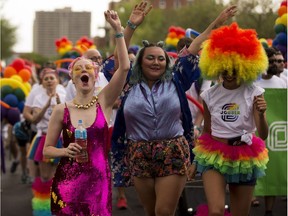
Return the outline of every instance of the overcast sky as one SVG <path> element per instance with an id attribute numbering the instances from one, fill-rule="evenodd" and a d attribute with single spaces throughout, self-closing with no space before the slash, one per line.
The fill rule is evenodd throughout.
<path id="1" fill-rule="evenodd" d="M 32 52 L 33 28 L 33 24 L 35 17 L 35 11 L 53 11 L 56 9 L 61 9 L 65 7 L 71 7 L 73 11 L 84 11 L 91 12 L 92 19 L 91 22 L 91 36 L 103 36 L 105 31 L 98 29 L 98 28 L 104 25 L 105 20 L 103 15 L 104 11 L 108 9 L 108 3 L 114 0 L 0 0 L 1 17 L 9 20 L 12 25 L 18 28 L 16 33 L 18 41 L 14 48 L 14 52 Z M 272 0 L 273 4 L 278 8 L 283 0 Z"/>
<path id="2" fill-rule="evenodd" d="M 97 28 L 103 26 L 105 21 L 104 16 L 104 11 L 108 9 L 108 3 L 113 0 L 1 0 L 1 16 L 9 20 L 12 25 L 17 27 L 17 35 L 18 43 L 14 47 L 15 52 L 32 52 L 33 28 L 33 24 L 35 17 L 35 11 L 53 11 L 56 9 L 61 9 L 65 7 L 71 7 L 73 11 L 77 12 L 82 11 L 91 12 L 91 36 L 103 36 L 104 31 Z"/>

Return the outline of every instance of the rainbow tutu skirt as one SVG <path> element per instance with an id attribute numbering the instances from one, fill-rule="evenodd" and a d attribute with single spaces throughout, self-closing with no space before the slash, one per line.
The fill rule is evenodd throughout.
<path id="1" fill-rule="evenodd" d="M 250 181 L 258 178 L 265 175 L 265 171 L 268 160 L 268 151 L 265 145 L 265 142 L 260 138 L 253 135 L 252 141 L 252 145 L 243 145 L 235 146 L 229 145 L 213 139 L 210 134 L 204 134 L 195 142 L 195 146 L 193 149 L 195 156 L 195 160 L 197 164 L 197 171 L 201 173 L 212 169 L 217 171 L 222 174 L 225 178 L 227 183 L 237 183 Z"/>

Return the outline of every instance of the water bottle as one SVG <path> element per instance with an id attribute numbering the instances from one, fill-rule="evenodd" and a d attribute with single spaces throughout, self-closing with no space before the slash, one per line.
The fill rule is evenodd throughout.
<path id="1" fill-rule="evenodd" d="M 75 130 L 75 143 L 76 143 L 82 147 L 82 148 L 81 152 L 76 155 L 76 162 L 81 163 L 89 162 L 88 161 L 87 143 L 87 130 L 84 128 L 82 120 L 80 120 L 82 119 L 78 120 L 78 125 L 76 129 Z"/>

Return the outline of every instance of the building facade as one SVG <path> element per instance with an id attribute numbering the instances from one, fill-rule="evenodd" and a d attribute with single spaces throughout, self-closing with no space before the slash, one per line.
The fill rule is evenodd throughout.
<path id="1" fill-rule="evenodd" d="M 154 8 L 167 9 L 173 9 L 171 8 L 177 9 L 187 5 L 192 4 L 193 0 L 155 0 L 151 2 Z"/>
<path id="2" fill-rule="evenodd" d="M 57 56 L 57 52 L 55 44 L 55 41 L 63 37 L 67 37 L 74 45 L 81 37 L 86 36 L 89 38 L 91 37 L 91 12 L 73 12 L 70 7 L 67 7 L 62 9 L 57 9 L 54 11 L 40 11 L 36 12 L 33 29 L 33 52 L 38 53 L 47 57 Z"/>

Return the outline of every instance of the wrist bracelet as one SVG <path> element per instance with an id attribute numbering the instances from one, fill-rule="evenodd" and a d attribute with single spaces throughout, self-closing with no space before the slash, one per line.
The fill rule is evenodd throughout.
<path id="1" fill-rule="evenodd" d="M 124 37 L 124 36 L 123 32 L 120 32 L 115 34 L 115 38 L 119 38 Z"/>
<path id="2" fill-rule="evenodd" d="M 135 30 L 137 27 L 138 26 L 134 24 L 129 20 L 128 19 L 127 24 L 131 29 Z"/>
<path id="3" fill-rule="evenodd" d="M 195 125 L 194 128 L 195 129 L 199 131 L 201 131 L 201 128 Z"/>

